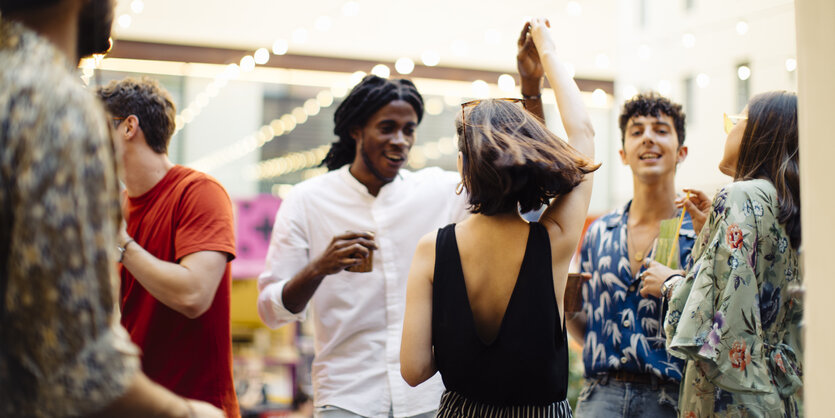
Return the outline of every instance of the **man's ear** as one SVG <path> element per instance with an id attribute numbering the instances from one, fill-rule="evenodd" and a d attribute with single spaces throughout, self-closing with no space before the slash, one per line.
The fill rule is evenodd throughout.
<path id="1" fill-rule="evenodd" d="M 134 138 L 137 134 L 139 130 L 139 123 L 137 115 L 130 115 L 125 118 L 125 122 L 123 124 L 123 129 L 125 129 L 125 140 L 130 140 Z"/>
<path id="2" fill-rule="evenodd" d="M 621 148 L 618 152 L 622 163 L 624 166 L 628 165 L 625 152 L 623 148 Z"/>
<path id="3" fill-rule="evenodd" d="M 677 164 L 679 164 L 683 162 L 686 158 L 688 154 L 688 150 L 687 146 L 680 146 L 677 153 Z"/>

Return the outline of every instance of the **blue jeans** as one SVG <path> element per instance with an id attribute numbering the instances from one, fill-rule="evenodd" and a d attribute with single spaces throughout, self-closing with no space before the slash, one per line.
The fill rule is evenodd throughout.
<path id="1" fill-rule="evenodd" d="M 338 407 L 327 405 L 326 406 L 314 408 L 314 418 L 362 418 L 362 416 Z M 417 415 L 408 418 L 434 418 L 436 411 L 426 413 Z M 389 416 L 391 417 L 394 415 L 390 411 Z"/>
<path id="2" fill-rule="evenodd" d="M 587 379 L 584 387 L 579 396 L 573 416 L 580 418 L 615 417 L 677 417 L 677 403 L 680 385 L 672 383 L 659 383 L 655 389 L 650 384 L 620 382 L 612 379 L 605 383 L 598 379 Z"/>

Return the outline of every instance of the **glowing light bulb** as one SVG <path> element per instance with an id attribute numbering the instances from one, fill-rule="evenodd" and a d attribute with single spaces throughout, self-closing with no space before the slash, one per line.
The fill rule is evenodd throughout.
<path id="1" fill-rule="evenodd" d="M 403 74 L 410 74 L 414 69 L 414 62 L 410 58 L 404 57 L 400 57 L 395 63 L 395 68 L 398 73 Z"/>

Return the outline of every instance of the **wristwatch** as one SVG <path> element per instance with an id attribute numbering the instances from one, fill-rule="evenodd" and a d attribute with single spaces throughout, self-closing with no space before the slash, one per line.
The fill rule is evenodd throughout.
<path id="1" fill-rule="evenodd" d="M 127 247 L 131 242 L 135 242 L 134 238 L 129 238 L 124 244 L 120 245 L 117 246 L 118 249 L 120 253 L 120 256 L 118 262 L 122 263 Z"/>
<path id="2" fill-rule="evenodd" d="M 684 277 L 680 274 L 674 274 L 670 276 L 662 283 L 660 290 L 661 290 L 662 298 L 663 296 L 666 300 L 668 298 L 668 294 L 672 287 L 678 280 L 674 281 L 672 279 L 676 277 L 680 277 L 682 278 Z"/>

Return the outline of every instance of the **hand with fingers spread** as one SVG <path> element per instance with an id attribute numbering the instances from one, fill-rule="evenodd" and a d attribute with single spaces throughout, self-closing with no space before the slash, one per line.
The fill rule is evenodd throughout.
<path id="1" fill-rule="evenodd" d="M 697 235 L 700 232 L 706 221 L 712 202 L 712 200 L 702 191 L 694 189 L 684 189 L 685 192 L 689 193 L 689 199 L 683 198 L 676 199 L 676 206 L 679 208 L 684 207 L 691 218 L 694 229 Z"/>
<path id="2" fill-rule="evenodd" d="M 647 258 L 643 265 L 648 268 L 639 275 L 642 281 L 640 292 L 642 297 L 654 296 L 657 297 L 662 297 L 662 286 L 666 280 L 675 275 L 683 275 L 685 271 L 672 269 L 656 261 Z"/>
<path id="3" fill-rule="evenodd" d="M 322 275 L 331 275 L 360 264 L 369 256 L 371 251 L 378 249 L 374 238 L 374 234 L 370 232 L 361 232 L 347 231 L 346 233 L 334 237 L 328 247 L 313 263 L 317 272 Z"/>

